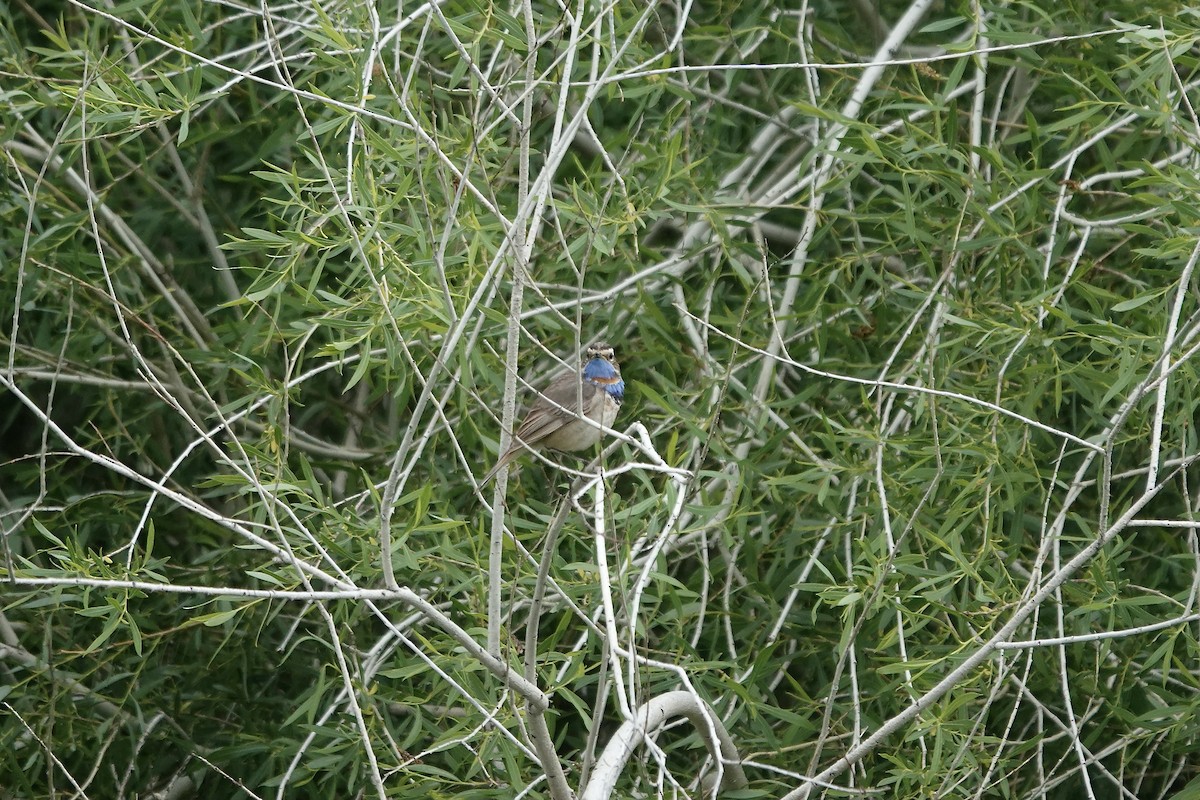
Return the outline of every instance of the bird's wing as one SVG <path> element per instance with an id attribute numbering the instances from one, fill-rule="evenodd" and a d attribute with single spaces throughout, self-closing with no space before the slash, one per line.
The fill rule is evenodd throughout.
<path id="1" fill-rule="evenodd" d="M 527 444 L 533 444 L 548 436 L 577 415 L 573 410 L 582 393 L 583 408 L 588 410 L 600 388 L 584 380 L 580 391 L 580 380 L 578 374 L 568 373 L 555 380 L 544 392 L 539 395 L 516 434 L 519 439 Z"/>

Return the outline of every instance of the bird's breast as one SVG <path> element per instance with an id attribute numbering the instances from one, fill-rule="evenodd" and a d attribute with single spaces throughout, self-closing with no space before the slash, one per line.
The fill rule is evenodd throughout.
<path id="1" fill-rule="evenodd" d="M 606 427 L 611 427 L 617 416 L 620 408 L 620 401 L 606 390 L 602 395 L 601 402 L 594 404 L 598 407 L 591 417 Z"/>

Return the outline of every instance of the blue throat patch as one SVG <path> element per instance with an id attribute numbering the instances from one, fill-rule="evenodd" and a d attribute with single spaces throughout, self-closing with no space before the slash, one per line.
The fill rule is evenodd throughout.
<path id="1" fill-rule="evenodd" d="M 599 358 L 593 358 L 584 367 L 583 376 L 593 384 L 603 389 L 612 397 L 619 402 L 623 399 L 624 389 L 624 382 L 621 378 L 620 373 L 606 360 Z"/>

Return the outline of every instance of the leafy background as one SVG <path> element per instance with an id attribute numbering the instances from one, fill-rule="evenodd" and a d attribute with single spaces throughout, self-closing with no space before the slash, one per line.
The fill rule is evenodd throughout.
<path id="1" fill-rule="evenodd" d="M 0 784 L 6 797 L 469 797 L 710 796 L 721 772 L 727 796 L 1182 797 L 1197 774 L 1199 516 L 1194 355 L 1200 330 L 1196 10 L 1169 3 L 980 3 L 476 4 L 26 2 L 0 8 L 3 153 L 0 408 L 0 516 L 5 566 L 0 623 Z M 585 458 L 525 459 L 509 479 L 478 487 L 526 397 L 601 337 L 615 344 L 630 389 L 599 490 L 570 480 Z M 597 757 L 639 705 L 681 690 L 727 730 L 747 781 L 740 787 L 706 750 L 711 725 L 673 721 L 616 774 Z"/>

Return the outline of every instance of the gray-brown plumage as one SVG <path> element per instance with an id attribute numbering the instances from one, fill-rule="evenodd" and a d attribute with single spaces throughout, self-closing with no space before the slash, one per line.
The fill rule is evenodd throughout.
<path id="1" fill-rule="evenodd" d="M 601 437 L 601 429 L 588 419 L 607 427 L 614 422 L 623 399 L 624 386 L 612 346 L 598 341 L 587 348 L 581 370 L 560 375 L 544 392 L 540 392 L 518 429 L 512 442 L 494 466 L 482 479 L 481 485 L 485 484 L 504 466 L 520 455 L 527 448 L 547 448 L 564 451 L 578 451 L 593 447 Z M 578 404 L 582 400 L 582 414 Z"/>

